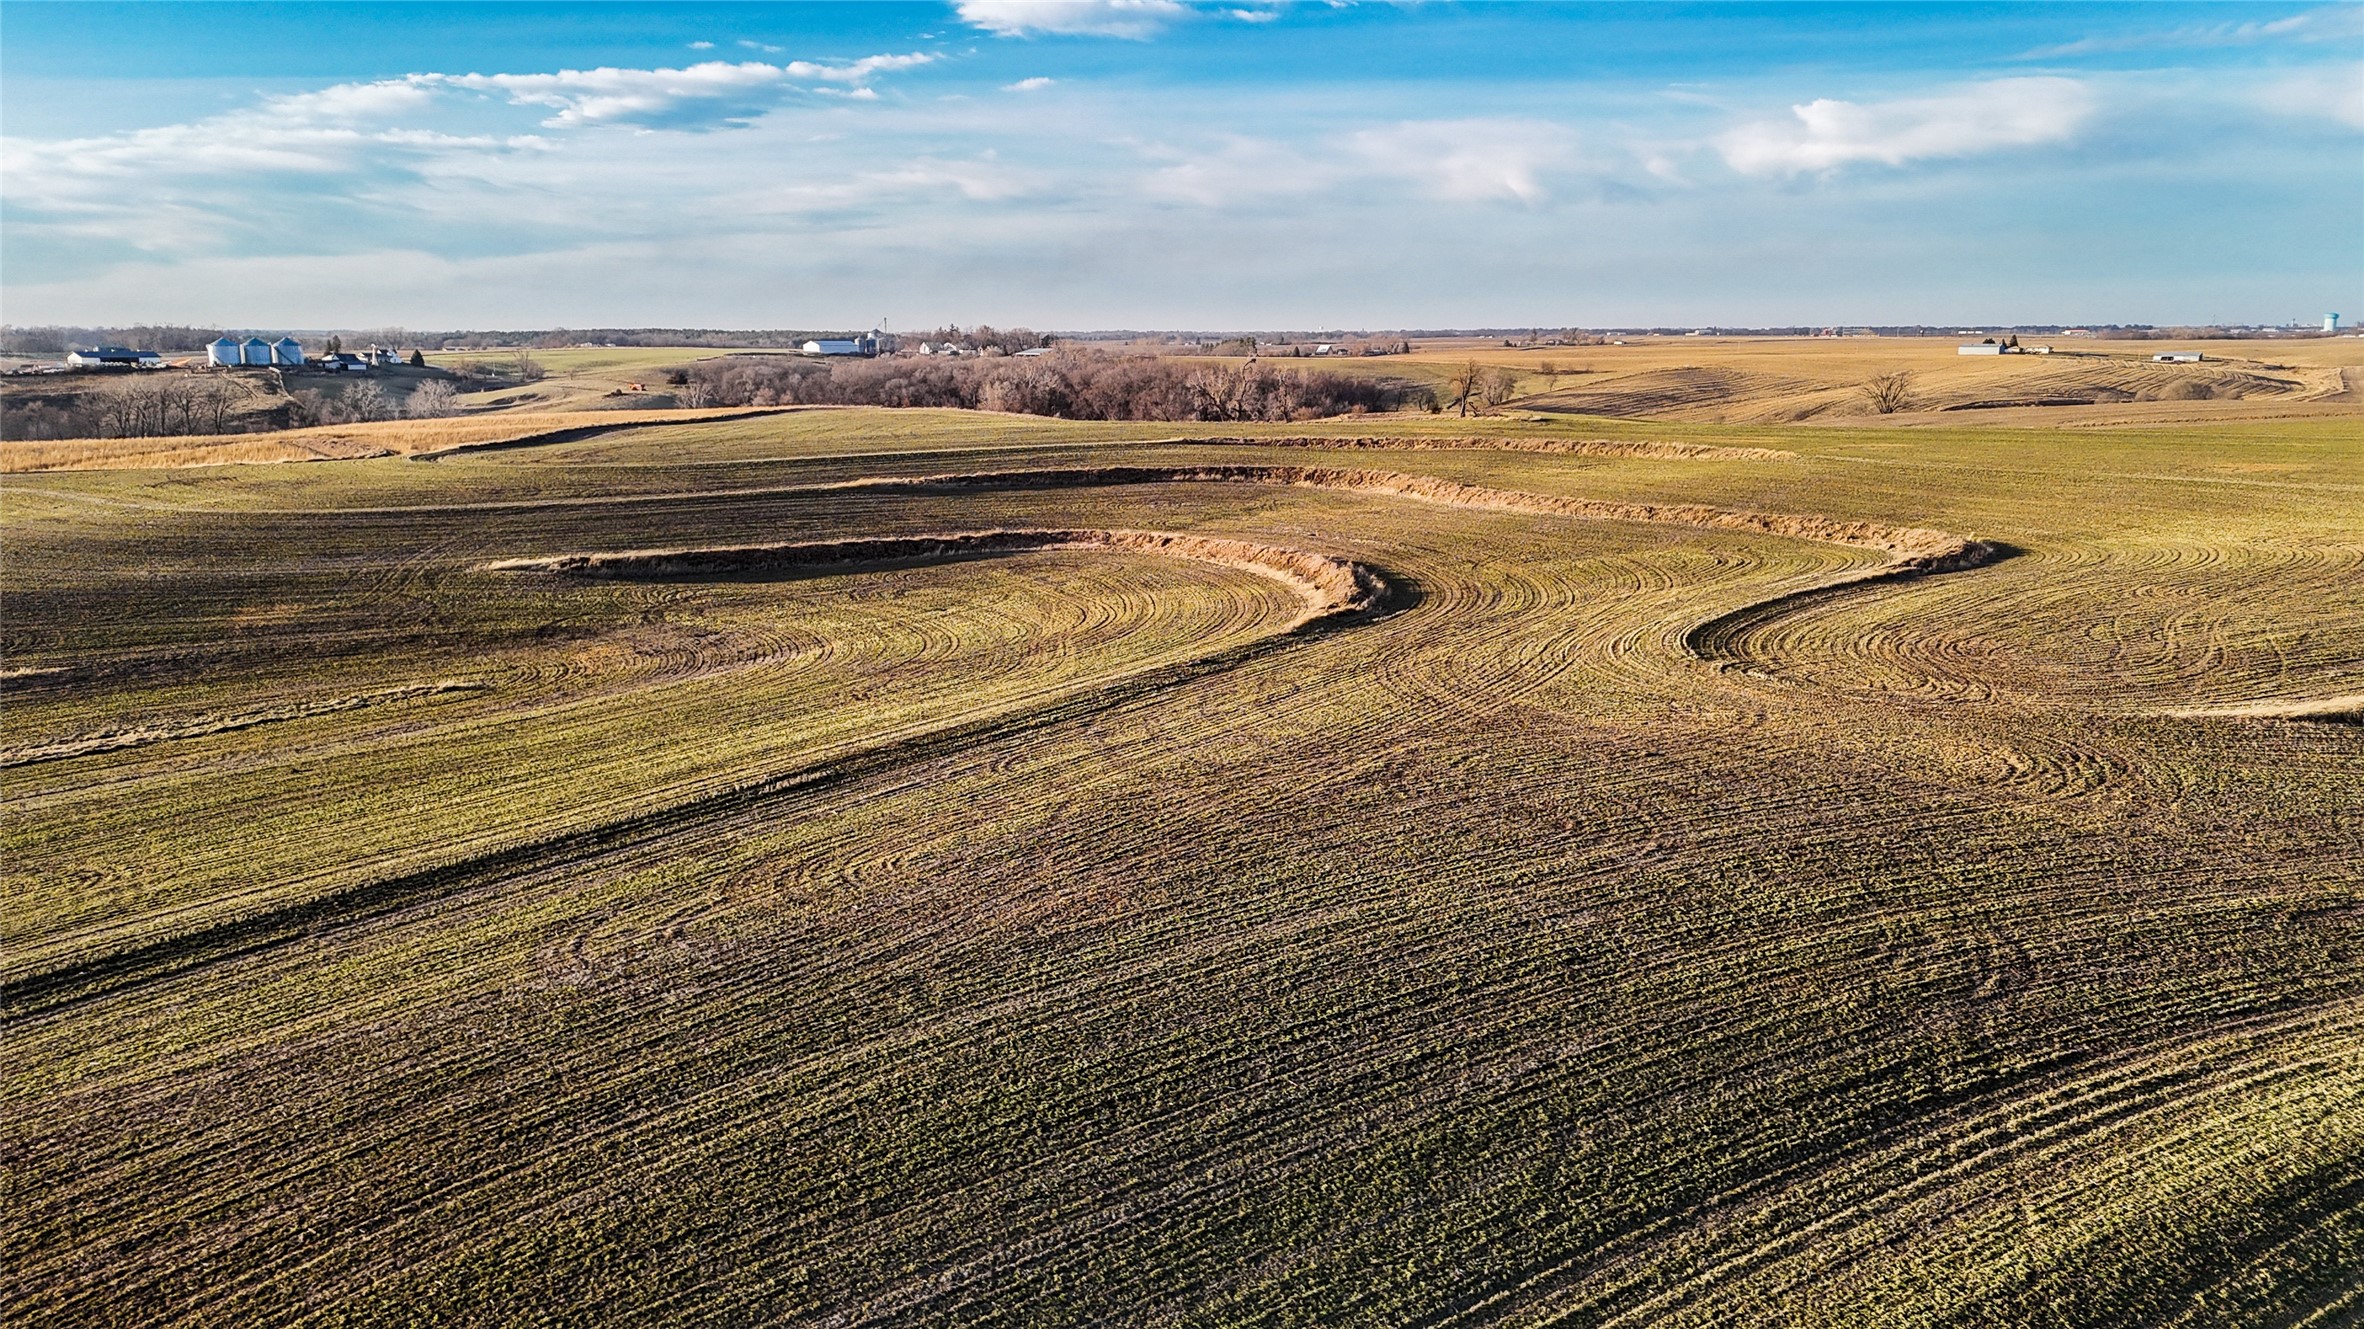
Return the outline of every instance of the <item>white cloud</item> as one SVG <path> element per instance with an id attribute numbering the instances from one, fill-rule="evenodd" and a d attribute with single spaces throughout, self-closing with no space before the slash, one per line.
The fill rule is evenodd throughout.
<path id="1" fill-rule="evenodd" d="M 1512 117 L 1400 122 L 1331 137 L 1304 148 L 1268 138 L 1232 136 L 1214 150 L 1190 151 L 1152 144 L 1141 147 L 1144 156 L 1168 161 L 1141 179 L 1137 188 L 1148 197 L 1213 207 L 1304 196 L 1374 180 L 1410 182 L 1425 197 L 1451 202 L 1513 202 L 1536 206 L 1551 200 L 1551 177 L 1596 172 L 1580 157 L 1576 132 L 1557 123 Z"/>
<path id="2" fill-rule="evenodd" d="M 1232 9 L 1227 12 L 1229 17 L 1244 23 L 1259 24 L 1275 21 L 1282 16 L 1278 10 L 1260 10 Z"/>
<path id="3" fill-rule="evenodd" d="M 1057 81 L 1049 77 L 1037 76 L 1020 80 L 1003 86 L 1002 90 L 1008 92 L 1029 92 L 1038 91 L 1052 86 Z"/>
<path id="4" fill-rule="evenodd" d="M 879 73 L 898 71 L 931 63 L 937 57 L 928 53 L 912 53 L 901 55 L 881 55 L 865 57 L 845 64 L 832 64 L 793 60 L 784 68 L 791 78 L 864 83 Z"/>
<path id="5" fill-rule="evenodd" d="M 513 104 L 549 107 L 558 112 L 542 123 L 554 127 L 624 124 L 664 127 L 743 122 L 766 109 L 794 80 L 866 85 L 875 75 L 928 64 L 936 57 L 926 53 L 872 56 L 845 63 L 794 61 L 782 66 L 759 62 L 708 61 L 678 69 L 632 69 L 611 67 L 529 74 L 414 75 L 412 81 L 501 94 Z"/>
<path id="6" fill-rule="evenodd" d="M 1792 120 L 1762 120 L 1742 125 L 1721 136 L 1715 144 L 1728 164 L 1742 173 L 1760 175 L 1829 172 L 1849 164 L 1871 162 L 1895 166 L 1922 159 L 1956 157 L 2005 148 L 2060 142 L 2072 136 L 2093 110 L 2093 95 L 2084 84 L 2063 77 L 1998 79 L 1941 96 L 1864 104 L 1824 98 L 1792 107 Z"/>
<path id="7" fill-rule="evenodd" d="M 1331 185 L 1339 172 L 1292 149 L 1268 140 L 1235 136 L 1214 152 L 1185 154 L 1154 148 L 1152 155 L 1179 159 L 1153 171 L 1141 182 L 1142 191 L 1150 197 L 1211 207 L 1306 194 Z"/>
<path id="8" fill-rule="evenodd" d="M 713 49 L 715 44 L 711 41 L 702 40 L 694 42 L 688 44 L 688 48 L 694 50 L 709 50 Z"/>
<path id="9" fill-rule="evenodd" d="M 1549 122 L 1518 119 L 1470 119 L 1407 122 L 1352 134 L 1346 143 L 1372 170 L 1416 182 L 1433 197 L 1459 201 L 1509 200 L 1534 205 L 1549 198 L 1544 175 L 1576 165 L 1576 136 L 1564 126 Z"/>
<path id="10" fill-rule="evenodd" d="M 788 77 L 780 67 L 758 62 L 734 64 L 714 60 L 680 69 L 628 69 L 612 67 L 551 73 L 431 76 L 449 87 L 503 94 L 512 104 L 550 107 L 558 112 L 542 123 L 554 127 L 575 127 L 605 123 L 665 123 L 687 112 L 711 114 L 721 118 L 741 118 L 755 110 L 748 94 L 777 89 Z"/>
<path id="11" fill-rule="evenodd" d="M 2327 118 L 2359 130 L 2364 130 L 2364 61 L 2295 72 L 2283 76 L 2266 85 L 2259 93 L 2258 102 L 2267 108 L 2287 115 Z"/>
<path id="12" fill-rule="evenodd" d="M 414 77 L 365 83 L 341 84 L 311 92 L 268 97 L 263 104 L 268 113 L 281 120 L 295 119 L 311 122 L 346 122 L 384 117 L 422 109 L 432 101 L 433 93 L 425 82 Z"/>
<path id="13" fill-rule="evenodd" d="M 2044 60 L 2088 54 L 2152 49 L 2231 47 L 2277 41 L 2300 42 L 2351 40 L 2364 35 L 2364 8 L 2352 5 L 2334 5 L 2272 20 L 2187 26 L 2111 37 L 2090 38 L 2034 48 L 2016 57 L 2025 60 Z"/>
<path id="14" fill-rule="evenodd" d="M 1177 0 L 961 0 L 957 7 L 962 21 L 1002 36 L 1025 36 L 1037 34 L 1098 36 L 1143 40 L 1155 35 L 1171 22 L 1187 17 L 1189 9 Z"/>

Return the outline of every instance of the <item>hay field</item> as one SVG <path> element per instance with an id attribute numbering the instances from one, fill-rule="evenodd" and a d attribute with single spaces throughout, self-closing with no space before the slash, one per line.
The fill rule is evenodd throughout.
<path id="1" fill-rule="evenodd" d="M 54 472 L 7 479 L 0 994 L 10 1055 L 0 1101 L 0 1316 L 12 1324 L 514 1323 L 2329 1326 L 2364 1315 L 2364 441 L 2352 417 L 2009 428 L 1967 411 L 1906 431 L 1703 421 L 1375 420 L 1222 431 L 833 409 L 570 435 L 530 446 L 308 466 Z"/>

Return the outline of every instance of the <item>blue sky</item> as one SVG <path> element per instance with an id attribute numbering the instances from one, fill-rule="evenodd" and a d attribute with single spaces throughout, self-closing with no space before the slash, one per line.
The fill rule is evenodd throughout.
<path id="1" fill-rule="evenodd" d="M 1065 329 L 2277 320 L 2364 309 L 2364 5 L 1610 5 L 1000 0 L 931 4 L 71 4 L 8 0 L 0 21 L 0 312 L 10 323 L 172 321 L 243 327 L 913 326 L 981 321 Z"/>

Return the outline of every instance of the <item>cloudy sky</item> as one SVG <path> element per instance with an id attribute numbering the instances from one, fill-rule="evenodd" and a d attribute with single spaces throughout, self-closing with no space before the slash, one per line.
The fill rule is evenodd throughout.
<path id="1" fill-rule="evenodd" d="M 172 321 L 239 327 L 903 327 L 977 321 L 1067 329 L 2110 321 L 2277 321 L 2364 309 L 2364 5 L 1619 5 L 988 0 L 924 4 L 89 5 L 18 2 L 0 46 L 0 302 L 10 323 Z"/>

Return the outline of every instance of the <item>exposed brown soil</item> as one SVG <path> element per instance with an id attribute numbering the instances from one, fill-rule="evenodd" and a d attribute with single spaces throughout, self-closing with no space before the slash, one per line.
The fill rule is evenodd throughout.
<path id="1" fill-rule="evenodd" d="M 431 695 L 485 689 L 486 683 L 458 681 L 408 686 L 277 709 L 251 711 L 205 718 L 180 725 L 125 728 L 47 744 L 0 751 L 0 770 L 217 734 L 357 709 Z"/>
<path id="2" fill-rule="evenodd" d="M 2328 723 L 2364 724 L 2364 692 L 2309 700 L 2265 700 L 2210 707 L 2173 710 L 2162 713 L 2181 718 L 2212 718 L 2310 721 Z"/>
<path id="3" fill-rule="evenodd" d="M 1989 560 L 1995 551 L 1985 543 L 1939 531 L 1807 515 L 1762 513 L 1696 504 L 1665 505 L 1605 501 L 1491 488 L 1425 476 L 1350 468 L 1246 465 L 1164 467 L 1129 466 L 965 473 L 912 478 L 878 478 L 849 482 L 848 488 L 1033 487 L 1210 482 L 1259 483 L 1390 494 L 1457 506 L 1564 515 L 1596 520 L 1636 521 L 1743 530 L 1879 550 L 1894 557 L 1900 567 L 1918 571 L 1941 571 L 1974 566 Z"/>
<path id="4" fill-rule="evenodd" d="M 923 535 L 688 549 L 627 551 L 506 560 L 485 565 L 488 571 L 537 571 L 601 577 L 672 577 L 958 559 L 1054 549 L 1101 548 L 1146 552 L 1236 568 L 1279 580 L 1298 589 L 1309 600 L 1309 618 L 1351 614 L 1378 607 L 1386 598 L 1387 584 L 1377 572 L 1351 561 L 1284 547 L 1226 538 L 1164 532 L 1076 529 L 996 529 Z"/>

